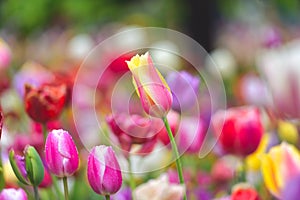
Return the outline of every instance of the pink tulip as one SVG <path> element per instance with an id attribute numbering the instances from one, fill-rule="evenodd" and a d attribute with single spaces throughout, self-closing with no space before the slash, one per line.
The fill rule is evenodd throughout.
<path id="1" fill-rule="evenodd" d="M 49 171 L 59 177 L 65 177 L 70 176 L 75 173 L 78 168 L 79 162 L 78 152 L 75 144 L 71 136 L 68 132 L 61 129 L 57 129 L 59 130 L 52 130 L 49 134 L 46 140 L 45 149 L 45 159 L 49 169 Z"/>
<path id="2" fill-rule="evenodd" d="M 143 107 L 146 113 L 154 117 L 161 118 L 166 116 L 172 105 L 172 95 L 170 89 L 165 80 L 157 69 L 155 68 L 151 58 L 148 52 L 145 54 L 140 56 L 138 55 L 132 57 L 130 61 L 126 61 L 129 68 L 132 73 L 133 77 L 133 82 L 137 93 L 140 98 Z"/>
<path id="3" fill-rule="evenodd" d="M 24 190 L 20 188 L 18 189 L 8 188 L 10 189 L 3 189 L 1 193 L 0 194 L 0 200 L 27 200 L 27 195 Z"/>
<path id="4" fill-rule="evenodd" d="M 93 148 L 90 153 L 88 157 L 87 175 L 89 183 L 93 190 L 97 193 L 101 195 L 108 195 L 116 193 L 121 187 L 122 183 L 122 176 L 121 172 L 120 167 L 115 154 L 112 147 L 101 145 Z"/>
<path id="5" fill-rule="evenodd" d="M 0 69 L 3 69 L 8 67 L 11 61 L 11 51 L 7 44 L 0 38 Z"/>

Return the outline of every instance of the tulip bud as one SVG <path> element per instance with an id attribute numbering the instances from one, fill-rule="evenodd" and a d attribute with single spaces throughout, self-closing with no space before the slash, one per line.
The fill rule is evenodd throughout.
<path id="1" fill-rule="evenodd" d="M 231 197 L 231 200 L 260 200 L 260 198 L 258 194 L 254 189 L 250 188 L 238 188 L 240 189 L 236 189 L 233 193 Z"/>
<path id="2" fill-rule="evenodd" d="M 248 155 L 252 153 L 256 150 L 259 145 L 264 131 L 262 123 L 260 117 L 260 113 L 258 109 L 253 107 L 241 107 L 237 108 L 231 108 L 225 111 L 220 111 L 216 113 L 213 117 L 212 122 L 214 130 L 217 136 L 222 147 L 226 152 L 242 156 Z"/>
<path id="3" fill-rule="evenodd" d="M 88 157 L 88 161 L 87 174 L 89 183 L 93 190 L 97 193 L 101 195 L 108 195 L 116 193 L 120 188 L 122 184 L 122 176 L 121 172 L 120 167 L 115 154 L 112 147 L 101 145 L 93 148 L 90 153 Z"/>
<path id="4" fill-rule="evenodd" d="M 170 89 L 165 80 L 158 70 L 154 66 L 151 58 L 148 52 L 142 56 L 137 55 L 131 58 L 131 60 L 126 62 L 133 76 L 133 83 L 135 87 L 137 93 L 140 98 L 144 110 L 148 115 L 159 118 L 165 117 L 171 107 L 172 103 L 172 95 Z"/>
<path id="5" fill-rule="evenodd" d="M 1 193 L 0 194 L 0 200 L 27 200 L 27 195 L 24 190 L 20 188 L 18 189 L 9 188 L 7 189 L 3 189 Z"/>
<path id="6" fill-rule="evenodd" d="M 65 177 L 70 176 L 75 173 L 78 168 L 79 164 L 79 158 L 77 149 L 75 144 L 71 136 L 68 132 L 61 129 L 57 129 L 59 130 L 52 130 L 48 135 L 45 146 L 45 160 L 49 169 L 49 171 L 59 177 Z"/>
<path id="7" fill-rule="evenodd" d="M 14 150 L 11 150 L 10 153 L 9 157 L 12 168 L 16 176 L 21 183 L 28 185 L 38 186 L 42 181 L 44 177 L 44 167 L 41 159 L 34 147 L 27 145 L 24 151 L 24 158 L 23 156 L 15 155 Z"/>

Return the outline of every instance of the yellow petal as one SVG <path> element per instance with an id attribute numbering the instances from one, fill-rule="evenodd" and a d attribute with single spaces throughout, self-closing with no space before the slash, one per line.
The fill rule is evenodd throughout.
<path id="1" fill-rule="evenodd" d="M 268 188 L 271 193 L 278 197 L 279 197 L 280 192 L 276 181 L 275 174 L 276 162 L 275 164 L 269 155 L 264 155 L 262 158 L 261 166 L 262 174 L 266 187 Z"/>

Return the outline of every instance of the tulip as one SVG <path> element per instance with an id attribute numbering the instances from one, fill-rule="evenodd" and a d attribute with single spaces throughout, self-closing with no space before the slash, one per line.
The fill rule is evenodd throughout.
<path id="1" fill-rule="evenodd" d="M 27 145 L 24 151 L 24 156 L 16 155 L 15 156 L 14 150 L 11 150 L 10 153 L 9 157 L 12 168 L 16 176 L 21 183 L 28 185 L 38 186 L 43 180 L 44 176 L 44 167 L 41 159 L 34 147 Z"/>
<path id="2" fill-rule="evenodd" d="M 155 68 L 151 58 L 148 52 L 143 55 L 137 55 L 131 58 L 131 60 L 126 62 L 133 76 L 133 83 L 135 87 L 137 93 L 140 98 L 143 107 L 145 112 L 149 115 L 154 117 L 161 118 L 165 117 L 171 107 L 172 103 L 172 95 L 169 87 L 159 71 Z"/>
<path id="3" fill-rule="evenodd" d="M 183 198 L 185 191 L 185 187 L 182 185 L 177 184 L 173 184 L 168 181 L 168 179 L 167 175 L 163 175 L 157 179 L 151 180 L 146 183 L 140 185 L 135 189 L 134 194 L 135 199 L 144 200 L 180 200 Z"/>
<path id="4" fill-rule="evenodd" d="M 268 154 L 262 157 L 261 169 L 264 181 L 266 186 L 271 193 L 278 198 L 282 198 L 282 189 L 286 186 L 287 182 L 296 176 L 300 173 L 300 154 L 298 150 L 293 146 L 284 142 L 279 145 L 271 148 Z"/>
<path id="5" fill-rule="evenodd" d="M 258 194 L 254 189 L 250 188 L 240 188 L 233 192 L 232 197 L 231 195 L 231 200 L 260 200 L 260 198 Z"/>
<path id="6" fill-rule="evenodd" d="M 9 188 L 7 189 L 3 189 L 1 193 L 0 194 L 0 200 L 27 200 L 27 195 L 24 190 L 20 188 L 18 189 Z"/>
<path id="7" fill-rule="evenodd" d="M 3 39 L 0 38 L 0 69 L 4 69 L 8 67 L 11 61 L 11 51 L 10 49 Z"/>
<path id="8" fill-rule="evenodd" d="M 294 40 L 280 47 L 266 50 L 260 53 L 257 59 L 257 63 L 259 71 L 266 80 L 268 84 L 270 91 L 272 95 L 273 103 L 268 106 L 273 109 L 278 116 L 284 119 L 299 119 L 300 115 L 300 95 L 299 91 L 300 87 L 300 69 L 299 65 L 300 59 L 299 55 L 300 49 L 300 40 Z"/>
<path id="9" fill-rule="evenodd" d="M 34 147 L 27 145 L 24 151 L 24 157 L 16 155 L 15 155 L 13 150 L 10 151 L 9 159 L 13 170 L 16 176 L 21 183 L 28 185 L 32 185 L 34 190 L 34 192 L 35 200 L 39 200 L 38 190 L 37 186 L 43 181 L 44 177 L 44 167 L 41 159 Z"/>
<path id="10" fill-rule="evenodd" d="M 172 109 L 179 112 L 182 111 L 189 111 L 197 106 L 197 98 L 199 93 L 200 79 L 199 77 L 191 75 L 191 74 L 185 71 L 180 71 L 182 72 L 174 72 L 169 74 L 166 78 L 166 80 L 172 92 L 173 96 L 173 100 Z"/>
<path id="11" fill-rule="evenodd" d="M 296 125 L 293 124 L 289 122 L 283 121 L 280 120 L 278 123 L 278 134 L 281 140 L 287 141 L 288 142 L 292 144 L 297 144 L 299 136 L 298 135 L 298 131 Z"/>
<path id="12" fill-rule="evenodd" d="M 77 149 L 75 144 L 71 136 L 68 132 L 61 129 L 57 129 L 59 130 L 53 130 L 48 134 L 45 145 L 45 160 L 49 169 L 49 171 L 59 177 L 65 177 L 70 176 L 74 174 L 78 168 L 79 164 L 79 158 Z"/>
<path id="13" fill-rule="evenodd" d="M 64 85 L 55 86 L 49 85 L 44 85 L 38 88 L 35 88 L 29 85 L 25 85 L 25 99 L 24 97 L 25 104 L 25 109 L 27 113 L 34 121 L 45 124 L 50 121 L 57 119 L 61 113 L 64 107 L 66 98 L 66 86 Z"/>
<path id="14" fill-rule="evenodd" d="M 254 107 L 239 107 L 237 108 L 231 108 L 226 111 L 219 111 L 215 113 L 212 120 L 213 128 L 219 140 L 219 142 L 224 151 L 234 154 L 242 156 L 246 156 L 254 152 L 258 147 L 264 131 L 262 123 L 260 118 L 260 114 L 258 109 Z"/>
<path id="15" fill-rule="evenodd" d="M 117 192 L 121 188 L 122 182 L 122 176 L 119 163 L 118 162 L 115 153 L 112 148 L 113 147 L 101 145 L 93 148 L 90 153 L 88 157 L 87 175 L 89 183 L 93 190 L 98 194 L 108 196 Z"/>

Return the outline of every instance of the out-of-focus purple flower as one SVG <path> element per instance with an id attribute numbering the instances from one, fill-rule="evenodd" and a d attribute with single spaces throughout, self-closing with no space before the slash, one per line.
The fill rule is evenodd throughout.
<path id="1" fill-rule="evenodd" d="M 298 200 L 300 196 L 300 189 L 299 191 L 300 185 L 300 174 L 299 174 L 289 181 L 288 182 L 284 188 L 282 194 L 282 199 L 291 200 Z"/>
<path id="2" fill-rule="evenodd" d="M 88 157 L 87 175 L 89 183 L 93 190 L 97 193 L 101 195 L 107 195 L 114 194 L 121 188 L 122 182 L 122 176 L 119 163 L 118 162 L 115 153 L 111 147 L 101 145 L 93 148 L 90 153 Z"/>
<path id="3" fill-rule="evenodd" d="M 191 195 L 195 197 L 193 198 L 196 200 L 211 200 L 212 198 L 212 194 L 207 190 L 202 189 L 204 188 L 199 187 L 197 188 L 196 189 L 192 191 Z"/>
<path id="4" fill-rule="evenodd" d="M 68 132 L 61 129 L 57 130 L 53 130 L 48 134 L 45 145 L 45 160 L 50 171 L 54 174 L 59 177 L 65 177 L 70 176 L 75 173 L 78 168 L 79 162 L 79 158 L 77 149 L 75 144 L 71 136 Z"/>
<path id="5" fill-rule="evenodd" d="M 300 118 L 300 66 L 299 68 L 300 59 L 299 55 L 300 51 L 300 40 L 295 40 L 279 48 L 266 50 L 265 52 L 260 53 L 260 55 L 257 59 L 257 63 L 260 73 L 265 77 L 272 95 L 273 99 L 273 105 L 269 106 L 276 112 L 278 116 L 282 118 L 291 119 Z"/>
<path id="6" fill-rule="evenodd" d="M 203 121 L 199 118 L 193 117 L 184 117 L 186 118 L 182 118 L 178 132 L 177 143 L 178 141 L 178 147 L 181 152 L 195 153 L 199 153 L 200 150 L 205 136 L 205 130 Z"/>
<path id="7" fill-rule="evenodd" d="M 37 63 L 30 61 L 23 64 L 23 65 L 19 71 L 14 75 L 13 84 L 20 96 L 23 97 L 25 93 L 25 84 L 29 84 L 35 87 L 38 87 L 46 83 L 49 83 L 53 81 L 55 77 L 54 76 L 51 72 L 47 71 L 44 67 Z"/>
<path id="8" fill-rule="evenodd" d="M 282 38 L 279 32 L 279 31 L 274 28 L 270 27 L 266 28 L 263 32 L 263 45 L 268 48 L 272 48 L 280 46 L 282 43 Z"/>
<path id="9" fill-rule="evenodd" d="M 180 184 L 180 182 L 177 171 L 172 169 L 170 170 L 168 170 L 167 175 L 168 175 L 168 179 L 170 183 L 179 184 Z M 184 170 L 183 173 L 183 175 L 185 182 L 190 182 L 192 179 L 192 175 L 190 171 L 186 170 Z"/>
<path id="10" fill-rule="evenodd" d="M 168 179 L 167 175 L 162 175 L 157 179 L 151 180 L 146 183 L 140 185 L 135 189 L 134 194 L 135 199 L 148 200 L 181 200 L 183 196 L 185 191 L 185 187 L 183 185 L 175 184 L 171 184 L 168 180 Z"/>
<path id="11" fill-rule="evenodd" d="M 122 188 L 120 191 L 113 195 L 111 197 L 112 200 L 132 200 L 132 192 L 130 188 L 126 187 L 127 188 Z"/>
<path id="12" fill-rule="evenodd" d="M 8 67 L 11 61 L 11 51 L 9 47 L 1 37 L 0 39 L 0 69 L 4 69 Z"/>
<path id="13" fill-rule="evenodd" d="M 18 189 L 9 188 L 7 189 L 3 189 L 1 193 L 0 194 L 0 200 L 27 200 L 27 195 L 24 190 L 20 188 Z"/>
<path id="14" fill-rule="evenodd" d="M 126 154 L 130 151 L 133 144 L 141 144 L 141 149 L 136 153 L 145 154 L 150 153 L 153 149 L 156 143 L 157 139 L 157 133 L 163 128 L 163 124 L 160 119 L 152 118 L 145 118 L 141 116 L 137 115 L 128 115 L 123 113 L 116 114 L 107 116 L 106 120 L 109 126 L 113 133 L 118 139 L 122 148 Z"/>
<path id="15" fill-rule="evenodd" d="M 189 111 L 194 108 L 197 104 L 197 98 L 199 93 L 200 79 L 200 78 L 189 73 L 185 71 L 180 71 L 182 72 L 173 72 L 169 74 L 166 78 L 166 80 L 172 92 L 173 98 L 172 110 L 173 109 L 179 112 Z"/>

